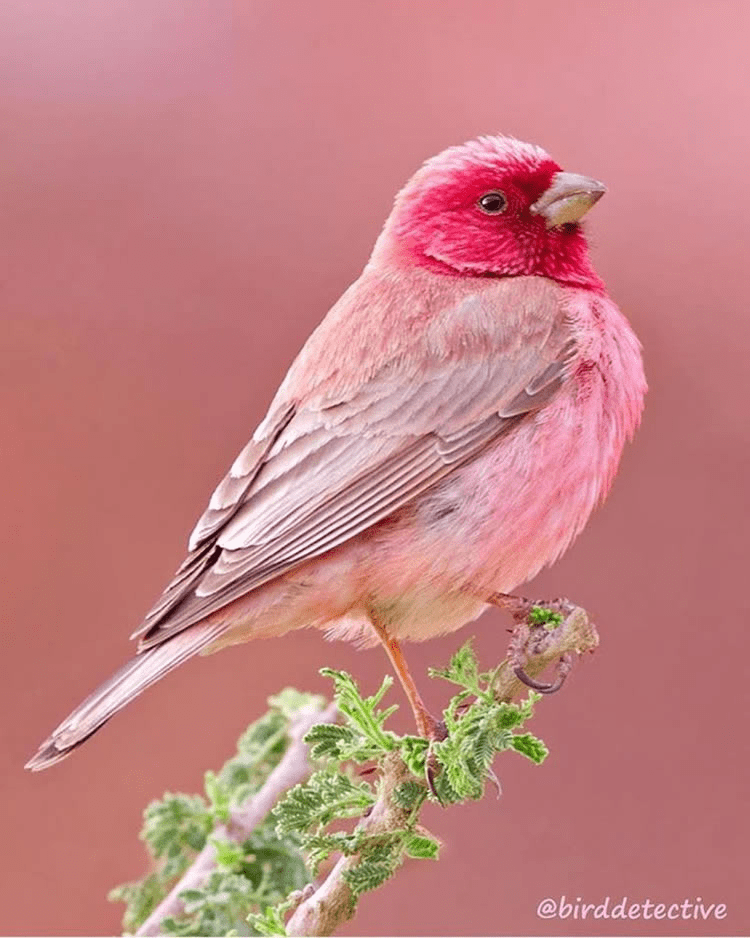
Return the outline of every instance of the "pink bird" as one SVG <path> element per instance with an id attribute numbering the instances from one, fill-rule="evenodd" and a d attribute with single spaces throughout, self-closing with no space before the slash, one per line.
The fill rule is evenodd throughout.
<path id="1" fill-rule="evenodd" d="M 399 643 L 450 633 L 479 616 L 497 594 L 508 594 L 563 554 L 609 488 L 625 443 L 639 423 L 646 388 L 638 340 L 592 267 L 580 219 L 606 190 L 600 182 L 564 171 L 539 147 L 498 135 L 451 148 L 426 162 L 401 190 L 360 278 L 347 290 L 310 337 L 284 379 L 265 418 L 222 480 L 191 535 L 187 557 L 138 631 L 137 655 L 79 706 L 47 739 L 26 767 L 39 770 L 61 760 L 147 687 L 196 653 L 311 626 L 364 645 L 382 642 L 403 684 L 422 734 L 433 738 L 438 731 L 409 674 Z"/>

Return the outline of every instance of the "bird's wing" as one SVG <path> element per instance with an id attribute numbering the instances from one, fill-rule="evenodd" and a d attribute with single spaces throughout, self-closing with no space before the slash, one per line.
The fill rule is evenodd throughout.
<path id="1" fill-rule="evenodd" d="M 192 533 L 190 554 L 138 631 L 141 650 L 157 644 L 264 583 L 333 548 L 387 517 L 483 450 L 525 416 L 546 404 L 563 383 L 575 352 L 570 326 L 558 304 L 542 304 L 537 314 L 519 317 L 510 328 L 497 328 L 490 340 L 487 324 L 498 311 L 488 307 L 487 290 L 463 301 L 460 314 L 471 326 L 465 348 L 448 357 L 428 335 L 420 337 L 415 353 L 392 360 L 352 390 L 311 395 L 305 402 L 276 407 L 273 419 L 263 422 L 263 439 L 254 438 L 233 464 Z"/>

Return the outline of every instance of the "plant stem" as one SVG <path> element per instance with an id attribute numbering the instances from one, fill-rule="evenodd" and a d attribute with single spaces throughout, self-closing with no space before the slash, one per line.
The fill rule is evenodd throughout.
<path id="1" fill-rule="evenodd" d="M 360 858 L 356 855 L 341 857 L 318 887 L 306 890 L 302 900 L 286 923 L 287 936 L 329 936 L 355 913 L 355 905 L 344 874 L 357 866 Z M 586 612 L 581 607 L 575 607 L 563 622 L 553 631 L 525 632 L 526 671 L 530 675 L 537 674 L 565 653 L 592 651 L 598 644 L 598 635 Z M 412 777 L 398 754 L 390 752 L 386 757 L 379 783 L 376 801 L 371 811 L 359 827 L 369 835 L 376 836 L 403 829 L 413 823 L 413 809 L 401 806 L 393 794 L 398 785 Z M 509 702 L 526 693 L 527 688 L 514 674 L 509 658 L 498 669 L 491 684 L 496 698 Z"/>
<path id="2" fill-rule="evenodd" d="M 237 808 L 231 810 L 228 822 L 217 826 L 203 848 L 180 879 L 139 928 L 136 935 L 155 936 L 160 934 L 161 925 L 165 918 L 178 916 L 184 911 L 180 895 L 183 891 L 201 887 L 216 867 L 216 849 L 212 841 L 219 839 L 239 843 L 247 839 L 255 827 L 260 824 L 283 793 L 309 776 L 313 768 L 309 763 L 307 745 L 301 740 L 313 724 L 335 722 L 338 712 L 334 703 L 323 710 L 313 707 L 302 709 L 288 728 L 290 743 L 280 762 L 268 777 L 262 788 Z"/>

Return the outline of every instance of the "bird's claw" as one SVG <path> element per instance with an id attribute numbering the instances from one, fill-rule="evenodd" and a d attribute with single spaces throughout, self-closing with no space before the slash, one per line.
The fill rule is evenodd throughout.
<path id="1" fill-rule="evenodd" d="M 434 740 L 430 740 L 425 761 L 425 780 L 429 791 L 436 800 L 444 807 L 445 805 L 436 787 L 435 780 L 439 771 L 439 765 L 433 748 Z"/>
<path id="2" fill-rule="evenodd" d="M 566 652 L 560 658 L 557 663 L 555 679 L 551 682 L 540 682 L 529 676 L 525 671 L 521 664 L 516 664 L 513 669 L 514 673 L 519 680 L 527 686 L 543 694 L 551 694 L 560 690 L 564 683 L 572 667 L 572 656 Z"/>
<path id="3" fill-rule="evenodd" d="M 489 601 L 510 613 L 516 623 L 510 646 L 510 664 L 514 674 L 522 683 L 542 694 L 551 694 L 560 690 L 572 668 L 572 654 L 565 652 L 557 661 L 555 678 L 550 682 L 541 682 L 530 676 L 525 669 L 530 653 L 538 653 L 546 642 L 550 627 L 549 622 L 538 617 L 540 612 L 552 612 L 567 619 L 577 607 L 567 599 L 559 598 L 547 601 L 533 601 L 526 598 L 497 593 L 492 595 Z"/>
<path id="4" fill-rule="evenodd" d="M 434 749 L 434 744 L 447 738 L 447 731 L 445 723 L 429 716 L 429 722 L 425 736 L 429 741 L 425 761 L 425 780 L 429 791 L 441 805 L 445 805 L 436 788 L 435 780 L 440 771 L 440 767 Z"/>

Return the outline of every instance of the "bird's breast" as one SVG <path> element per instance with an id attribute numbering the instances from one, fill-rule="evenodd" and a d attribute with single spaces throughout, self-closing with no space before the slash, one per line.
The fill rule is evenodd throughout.
<path id="1" fill-rule="evenodd" d="M 402 638 L 423 638 L 459 627 L 460 604 L 450 604 L 438 615 L 438 596 L 473 596 L 478 599 L 495 591 L 511 592 L 567 550 L 611 485 L 624 445 L 638 423 L 646 388 L 638 341 L 620 311 L 605 297 L 593 297 L 585 291 L 571 291 L 570 316 L 580 349 L 565 385 L 548 405 L 524 419 L 477 458 L 458 470 L 372 534 L 370 544 L 379 559 L 370 567 L 376 580 L 370 593 L 380 595 L 385 608 L 390 600 L 399 611 L 392 616 Z M 464 622 L 477 614 L 463 610 Z"/>

